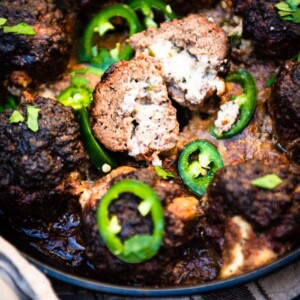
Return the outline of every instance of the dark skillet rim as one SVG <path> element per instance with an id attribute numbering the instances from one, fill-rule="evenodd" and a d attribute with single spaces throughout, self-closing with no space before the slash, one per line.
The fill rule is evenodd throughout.
<path id="1" fill-rule="evenodd" d="M 300 259 L 300 248 L 299 248 L 271 263 L 253 271 L 227 279 L 214 281 L 193 286 L 162 288 L 149 288 L 131 287 L 120 285 L 107 283 L 89 279 L 68 273 L 43 263 L 27 254 L 22 254 L 28 259 L 44 273 L 48 276 L 63 282 L 83 288 L 103 293 L 120 295 L 125 296 L 144 296 L 155 297 L 182 296 L 209 292 L 231 287 L 245 283 L 259 278 L 274 272 Z"/>

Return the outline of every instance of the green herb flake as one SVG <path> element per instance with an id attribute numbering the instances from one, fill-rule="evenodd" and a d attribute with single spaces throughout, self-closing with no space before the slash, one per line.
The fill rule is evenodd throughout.
<path id="1" fill-rule="evenodd" d="M 37 132 L 39 130 L 38 121 L 38 117 L 40 109 L 33 106 L 27 106 L 27 121 L 26 123 L 28 128 L 34 132 Z"/>
<path id="2" fill-rule="evenodd" d="M 175 176 L 172 172 L 168 172 L 163 169 L 163 168 L 159 166 L 155 166 L 155 170 L 158 176 L 166 180 L 166 179 L 170 178 L 174 178 Z"/>
<path id="3" fill-rule="evenodd" d="M 6 18 L 0 18 L 0 26 L 4 26 L 2 25 L 6 24 L 7 20 Z"/>
<path id="4" fill-rule="evenodd" d="M 296 9 L 299 4 L 300 4 L 300 0 L 286 0 L 286 3 L 291 7 L 294 9 Z"/>
<path id="5" fill-rule="evenodd" d="M 275 174 L 267 174 L 267 175 L 260 177 L 251 181 L 251 184 L 261 188 L 267 189 L 271 190 L 275 188 L 282 183 L 282 180 Z"/>
<path id="6" fill-rule="evenodd" d="M 3 32 L 6 33 L 10 33 L 18 35 L 35 35 L 36 33 L 31 25 L 23 22 L 13 26 L 3 26 Z"/>
<path id="7" fill-rule="evenodd" d="M 267 81 L 266 84 L 267 87 L 271 87 L 275 81 L 277 77 L 277 74 L 272 75 Z"/>
<path id="8" fill-rule="evenodd" d="M 300 0 L 288 0 L 284 1 L 273 5 L 278 9 L 278 13 L 281 19 L 286 21 L 290 21 L 296 23 L 300 23 L 300 8 L 298 7 L 300 4 Z"/>
<path id="9" fill-rule="evenodd" d="M 15 110 L 10 117 L 9 121 L 11 122 L 9 123 L 19 123 L 24 122 L 25 119 L 23 115 L 17 110 Z"/>
<path id="10" fill-rule="evenodd" d="M 293 22 L 296 23 L 300 23 L 300 8 L 297 8 L 293 16 Z"/>

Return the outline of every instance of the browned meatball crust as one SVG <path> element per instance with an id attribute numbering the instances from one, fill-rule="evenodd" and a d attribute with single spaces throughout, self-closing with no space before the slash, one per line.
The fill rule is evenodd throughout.
<path id="1" fill-rule="evenodd" d="M 26 109 L 29 105 L 40 109 L 38 120 L 39 128 L 37 132 L 30 131 L 25 122 L 19 123 L 10 123 L 9 118 L 13 111 L 8 111 L 0 114 L 0 202 L 5 204 L 14 203 L 23 206 L 34 204 L 43 203 L 43 199 L 55 199 L 56 192 L 52 190 L 73 171 L 77 169 L 85 160 L 85 155 L 80 138 L 79 127 L 72 110 L 70 107 L 65 107 L 52 99 L 37 97 L 34 102 L 25 102 L 20 105 L 18 109 L 26 119 L 27 115 Z M 63 194 L 63 191 L 58 191 L 59 195 Z"/>
<path id="2" fill-rule="evenodd" d="M 300 164 L 300 62 L 290 60 L 284 63 L 280 70 L 276 81 L 273 87 L 272 96 L 270 102 L 271 115 L 273 119 L 275 132 L 279 142 L 285 147 L 291 156 L 292 160 Z"/>
<path id="3" fill-rule="evenodd" d="M 255 229 L 267 232 L 279 231 L 283 224 L 285 224 L 285 232 L 286 236 L 296 236 L 299 234 L 300 222 L 299 216 L 300 212 L 299 184 L 300 185 L 299 177 L 293 174 L 288 166 L 268 165 L 264 165 L 261 161 L 251 160 L 244 163 L 232 166 L 228 166 L 218 171 L 217 172 L 207 191 L 207 200 L 205 203 L 208 219 L 214 224 L 220 224 L 229 216 L 239 215 L 246 219 Z M 270 190 L 255 186 L 250 181 L 263 176 L 267 174 L 276 174 L 283 182 L 274 189 Z"/>
<path id="4" fill-rule="evenodd" d="M 254 0 L 245 9 L 243 15 L 243 37 L 254 39 L 256 48 L 259 52 L 265 55 L 275 57 L 284 57 L 289 58 L 299 51 L 300 47 L 300 24 L 283 20 L 279 17 L 278 11 L 274 5 L 282 1 L 279 0 Z"/>
<path id="5" fill-rule="evenodd" d="M 0 29 L 0 60 L 1 70 L 0 79 L 10 75 L 13 82 L 16 75 L 13 73 L 17 71 L 18 77 L 31 77 L 26 81 L 44 82 L 55 79 L 64 72 L 67 66 L 70 55 L 70 40 L 67 35 L 67 31 L 64 16 L 52 0 L 5 0 L 0 2 L 0 17 L 8 20 L 5 25 L 12 26 L 23 22 L 31 25 L 36 33 L 35 35 L 18 35 L 5 33 Z"/>

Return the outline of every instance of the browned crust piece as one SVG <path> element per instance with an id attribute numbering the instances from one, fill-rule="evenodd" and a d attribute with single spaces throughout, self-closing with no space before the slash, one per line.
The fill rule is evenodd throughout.
<path id="1" fill-rule="evenodd" d="M 129 61 L 121 61 L 112 66 L 103 77 L 101 82 L 97 85 L 94 94 L 94 106 L 92 111 L 93 127 L 93 131 L 97 139 L 106 147 L 115 152 L 125 152 L 139 160 L 147 159 L 152 160 L 158 154 L 170 150 L 175 147 L 178 139 L 179 127 L 176 117 L 176 111 L 169 100 L 160 65 L 152 57 L 139 57 L 141 58 Z"/>
<path id="2" fill-rule="evenodd" d="M 181 50 L 184 50 L 200 64 L 207 63 L 207 67 L 203 71 L 203 76 L 210 76 L 210 82 L 215 79 L 219 79 L 219 87 L 213 84 L 209 88 L 206 83 L 202 80 L 204 78 L 199 78 L 199 90 L 204 95 L 203 99 L 199 99 L 198 103 L 190 103 L 186 98 L 186 91 L 177 87 L 179 86 L 165 74 L 165 78 L 169 92 L 173 99 L 183 106 L 189 107 L 191 109 L 197 109 L 203 101 L 214 94 L 221 95 L 225 90 L 223 79 L 218 77 L 219 74 L 227 72 L 228 67 L 229 41 L 225 32 L 213 22 L 198 14 L 192 14 L 181 20 L 176 19 L 171 22 L 166 22 L 161 24 L 160 28 L 149 28 L 145 31 L 134 35 L 128 40 L 130 46 L 134 48 L 138 54 L 141 52 L 148 52 L 149 47 L 161 40 L 169 41 Z M 184 67 L 183 64 L 177 66 L 180 68 Z"/>

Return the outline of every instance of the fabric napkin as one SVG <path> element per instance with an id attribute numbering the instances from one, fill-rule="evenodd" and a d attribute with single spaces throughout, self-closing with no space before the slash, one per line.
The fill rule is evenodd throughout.
<path id="1" fill-rule="evenodd" d="M 0 300 L 27 300 L 31 299 L 36 300 L 58 300 L 58 298 L 55 294 L 46 276 L 19 254 L 19 252 L 10 244 L 0 236 Z"/>

